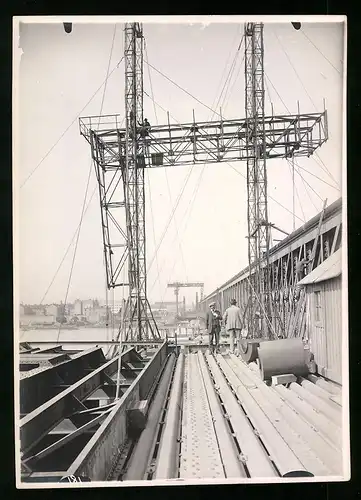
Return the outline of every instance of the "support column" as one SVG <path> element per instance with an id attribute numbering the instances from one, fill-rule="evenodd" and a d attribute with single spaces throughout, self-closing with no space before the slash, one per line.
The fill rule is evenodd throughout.
<path id="1" fill-rule="evenodd" d="M 247 149 L 250 153 L 247 158 L 248 219 L 249 292 L 250 302 L 248 312 L 248 327 L 251 338 L 269 337 L 269 327 L 268 322 L 270 302 L 269 269 L 269 231 L 267 197 L 267 185 L 264 104 L 264 74 L 263 23 L 245 23 L 245 76 L 246 98 L 245 105 L 247 130 L 246 135 Z M 261 319 L 256 321 L 256 314 Z"/>
<path id="2" fill-rule="evenodd" d="M 125 23 L 125 97 L 126 119 L 126 135 L 124 185 L 129 256 L 128 260 L 129 290 L 127 313 L 125 320 L 123 335 L 123 340 L 146 340 L 152 338 L 159 338 L 159 333 L 149 306 L 146 290 L 146 249 L 145 226 L 145 188 L 144 179 L 145 157 L 145 138 L 141 132 L 141 128 L 143 124 L 143 36 L 141 23 Z"/>

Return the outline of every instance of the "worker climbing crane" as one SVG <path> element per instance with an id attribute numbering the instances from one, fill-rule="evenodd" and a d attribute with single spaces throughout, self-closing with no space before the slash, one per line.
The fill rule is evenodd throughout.
<path id="1" fill-rule="evenodd" d="M 247 321 L 250 338 L 268 338 L 275 334 L 276 322 L 272 315 L 268 254 L 270 242 L 270 224 L 268 220 L 267 197 L 267 175 L 266 162 L 274 158 L 286 158 L 294 156 L 309 156 L 328 139 L 326 112 L 276 116 L 264 116 L 264 52 L 262 23 L 246 23 L 244 28 L 245 50 L 245 67 L 246 117 L 229 121 L 220 115 L 218 121 L 198 122 L 193 112 L 193 121 L 187 123 L 158 125 L 144 128 L 143 105 L 143 53 L 144 35 L 141 23 L 125 23 L 125 93 L 126 125 L 122 129 L 119 115 L 114 115 L 112 124 L 94 126 L 94 118 L 80 118 L 80 131 L 90 144 L 98 178 L 108 287 L 129 286 L 129 294 L 121 338 L 130 341 L 156 340 L 160 336 L 150 308 L 147 295 L 144 169 L 166 166 L 243 161 L 247 162 L 249 288 L 250 301 L 247 310 Z M 109 225 L 112 220 L 124 241 L 124 250 L 119 261 L 115 262 L 114 249 L 119 246 L 110 237 Z M 126 229 L 121 228 L 113 211 L 125 208 Z M 128 284 L 121 282 L 119 274 L 125 263 L 128 259 Z M 122 182 L 123 194 L 110 186 Z M 107 180 L 106 173 L 111 173 L 111 181 Z M 293 23 L 296 30 L 300 28 L 299 23 Z"/>

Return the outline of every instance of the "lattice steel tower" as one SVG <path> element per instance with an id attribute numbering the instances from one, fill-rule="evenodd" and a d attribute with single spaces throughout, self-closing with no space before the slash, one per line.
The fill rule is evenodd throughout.
<path id="1" fill-rule="evenodd" d="M 248 328 L 252 337 L 268 336 L 270 307 L 269 247 L 270 246 L 267 199 L 266 143 L 264 103 L 265 99 L 264 80 L 264 64 L 263 23 L 246 23 L 244 32 L 245 46 L 245 98 L 247 158 L 248 227 L 248 243 L 249 277 L 250 282 L 249 291 Z"/>
<path id="2" fill-rule="evenodd" d="M 124 53 L 125 69 L 125 101 L 126 123 L 125 171 L 124 180 L 127 234 L 128 238 L 128 253 L 129 296 L 126 308 L 124 340 L 134 339 L 139 341 L 159 337 L 157 327 L 152 316 L 147 298 L 145 216 L 145 187 L 144 178 L 145 156 L 145 137 L 143 133 L 143 35 L 141 23 L 125 23 L 125 49 Z"/>

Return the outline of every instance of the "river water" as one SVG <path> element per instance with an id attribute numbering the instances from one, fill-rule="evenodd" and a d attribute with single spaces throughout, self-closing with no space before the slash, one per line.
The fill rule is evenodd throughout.
<path id="1" fill-rule="evenodd" d="M 109 341 L 117 337 L 118 332 L 118 328 L 107 327 L 99 328 L 80 328 L 77 330 L 71 330 L 61 329 L 60 334 L 58 329 L 42 329 L 36 330 L 20 331 L 19 338 L 19 342 L 29 342 L 35 347 L 47 348 L 60 344 L 65 341 L 71 341 L 71 344 L 64 344 L 63 347 L 66 350 L 86 350 L 98 345 L 103 348 L 104 353 L 108 352 L 109 345 L 102 344 L 102 341 Z M 183 329 L 178 334 L 178 344 L 189 343 L 189 337 L 190 333 Z M 208 342 L 208 335 L 204 334 L 196 339 L 197 343 L 201 337 L 201 342 Z M 82 344 L 81 341 L 91 342 L 92 343 Z M 41 341 L 50 342 L 45 344 L 40 344 Z M 169 339 L 175 340 L 170 335 Z M 221 343 L 226 340 L 221 338 Z"/>
<path id="2" fill-rule="evenodd" d="M 88 349 L 96 345 L 100 345 L 101 341 L 112 340 L 112 337 L 116 337 L 118 332 L 118 328 L 107 327 L 103 328 L 80 328 L 77 330 L 71 330 L 61 329 L 59 334 L 59 329 L 48 329 L 20 331 L 19 338 L 19 342 L 29 342 L 37 346 L 38 341 L 46 341 L 53 342 L 53 344 L 38 344 L 44 348 L 54 345 L 60 344 L 64 341 L 71 341 L 75 344 L 65 344 L 63 349 Z M 94 344 L 85 344 L 77 343 L 77 341 L 94 341 Z"/>

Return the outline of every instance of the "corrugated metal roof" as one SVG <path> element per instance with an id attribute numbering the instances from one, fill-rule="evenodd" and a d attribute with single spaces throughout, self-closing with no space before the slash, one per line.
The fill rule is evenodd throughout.
<path id="1" fill-rule="evenodd" d="M 297 283 L 300 285 L 306 285 L 315 283 L 327 280 L 341 275 L 342 271 L 341 252 L 341 248 L 335 252 L 314 270 Z"/>

